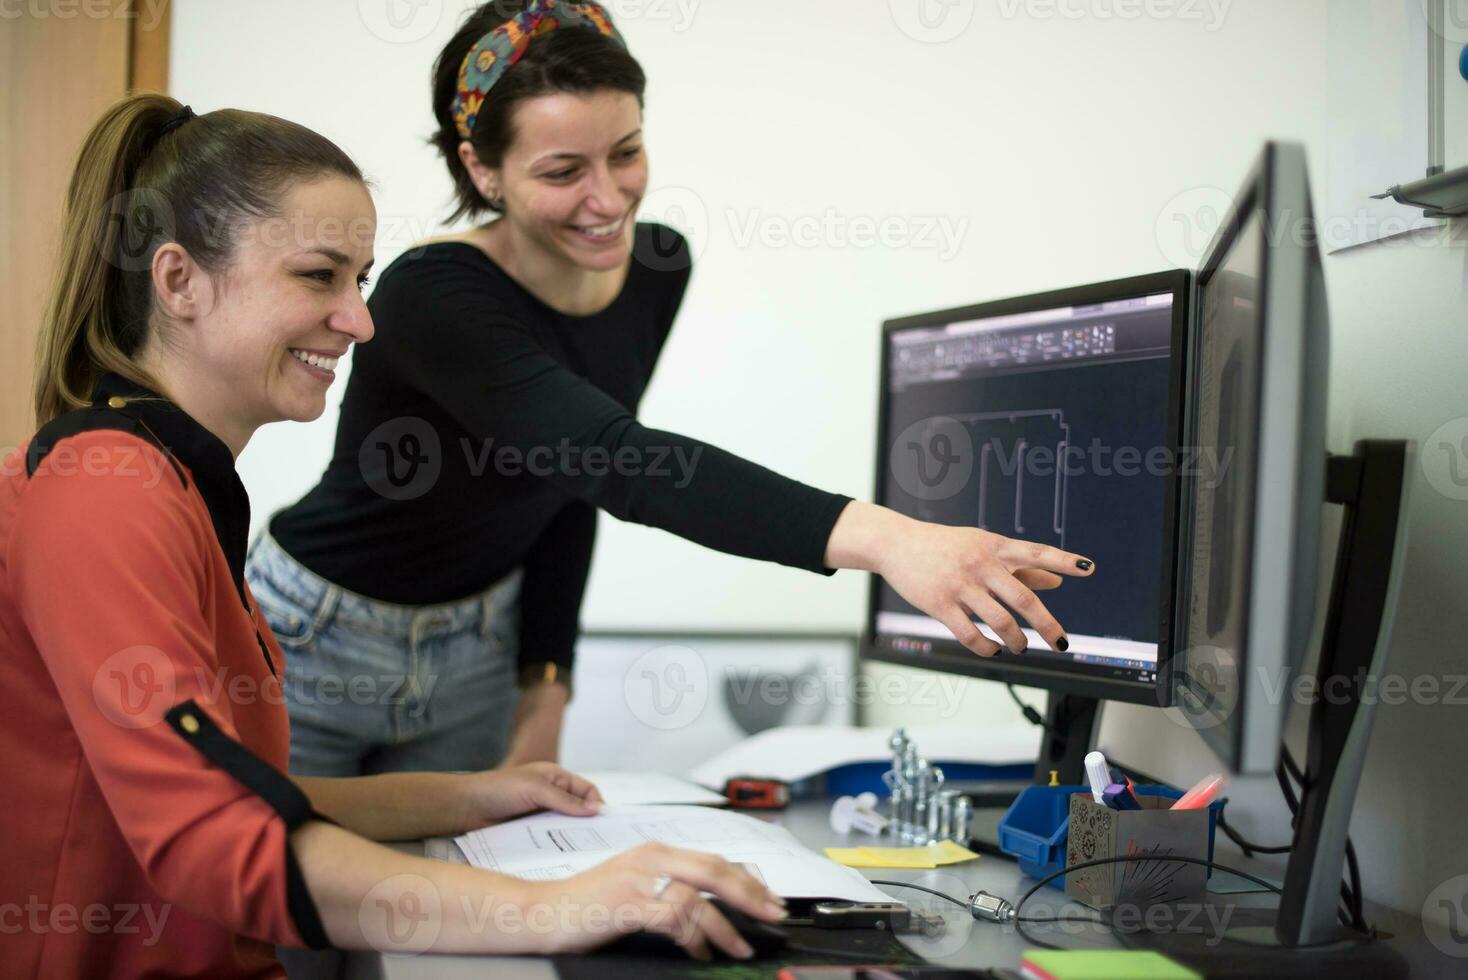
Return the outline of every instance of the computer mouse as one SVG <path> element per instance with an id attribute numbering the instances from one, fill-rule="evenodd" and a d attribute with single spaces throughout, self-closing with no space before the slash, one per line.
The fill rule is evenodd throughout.
<path id="1" fill-rule="evenodd" d="M 755 919 L 715 898 L 710 898 L 710 902 L 730 923 L 754 951 L 753 959 L 776 957 L 789 943 L 788 932 L 778 926 Z M 688 954 L 667 935 L 649 932 L 636 932 L 625 936 L 603 948 L 602 954 L 626 955 L 635 957 L 686 958 Z M 711 943 L 709 947 L 714 959 L 738 962 Z"/>
<path id="2" fill-rule="evenodd" d="M 789 933 L 780 926 L 757 919 L 729 905 L 720 898 L 714 897 L 708 900 L 729 922 L 754 951 L 754 959 L 761 959 L 774 957 L 783 951 L 789 942 Z M 726 958 L 722 951 L 711 945 L 715 958 Z"/>

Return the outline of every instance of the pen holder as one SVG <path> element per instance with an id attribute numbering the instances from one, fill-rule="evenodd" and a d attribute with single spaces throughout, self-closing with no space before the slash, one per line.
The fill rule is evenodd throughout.
<path id="1" fill-rule="evenodd" d="M 1096 859 L 1133 856 L 1138 859 L 1091 866 L 1066 873 L 1065 895 L 1100 910 L 1122 905 L 1141 908 L 1201 900 L 1209 870 L 1200 864 L 1169 862 L 1164 858 L 1185 857 L 1211 861 L 1214 807 L 1183 810 L 1170 810 L 1178 795 L 1158 787 L 1135 787 L 1141 810 L 1116 810 L 1095 801 L 1089 792 L 1072 794 L 1069 804 L 1066 868 Z"/>

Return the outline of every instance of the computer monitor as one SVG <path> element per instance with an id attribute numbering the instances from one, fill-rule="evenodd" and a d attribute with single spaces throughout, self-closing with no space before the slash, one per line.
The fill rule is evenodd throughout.
<path id="1" fill-rule="evenodd" d="M 1414 446 L 1401 440 L 1361 440 L 1350 455 L 1328 455 L 1325 443 L 1329 318 L 1302 148 L 1270 142 L 1255 164 L 1196 273 L 1166 273 L 892 321 L 884 326 L 877 499 L 910 516 L 1056 543 L 1097 558 L 1097 574 L 1044 597 L 1073 640 L 1068 655 L 1049 650 L 1032 631 L 1029 653 L 978 658 L 874 577 L 863 653 L 872 659 L 1036 685 L 1052 691 L 1042 756 L 1064 761 L 1063 782 L 1076 782 L 1099 698 L 1175 706 L 1231 769 L 1245 773 L 1277 769 L 1291 684 L 1314 632 L 1323 503 L 1344 508 L 1315 673 L 1317 696 L 1306 720 L 1307 744 L 1280 907 L 1258 910 L 1289 955 L 1275 962 L 1298 974 L 1300 951 L 1333 949 L 1347 830 L 1377 702 L 1363 695 L 1364 679 L 1384 673 L 1402 562 Z M 1174 468 L 1128 476 L 1087 464 L 1047 479 L 1027 464 L 1039 446 L 1071 458 L 1095 439 L 1100 445 L 1172 448 Z M 1351 955 L 1378 975 L 1400 975 L 1396 954 L 1379 944 L 1357 945 Z M 1149 942 L 1184 953 L 1215 938 L 1182 931 L 1153 935 Z M 1138 599 L 1154 607 L 1150 622 Z"/>
<path id="2" fill-rule="evenodd" d="M 870 659 L 1039 686 L 1063 695 L 1167 705 L 1178 508 L 1177 476 L 1190 287 L 1190 274 L 1177 270 L 888 321 L 883 332 L 876 500 L 902 513 L 937 523 L 980 527 L 1013 537 L 1050 543 L 1095 559 L 1097 575 L 1042 594 L 1048 608 L 1068 632 L 1068 652 L 1053 651 L 1034 630 L 1026 629 L 1030 649 L 1021 655 L 977 656 L 959 644 L 945 626 L 915 608 L 874 575 L 862 652 Z"/>
<path id="3" fill-rule="evenodd" d="M 1213 475 L 1187 474 L 1183 479 L 1177 626 L 1173 667 L 1176 706 L 1226 764 L 1241 772 L 1271 772 L 1277 763 L 1289 686 L 1309 641 L 1316 608 L 1318 554 L 1324 489 L 1328 326 L 1321 263 L 1315 240 L 1304 153 L 1297 145 L 1271 143 L 1265 147 L 1219 228 L 1196 279 L 1196 331 L 1190 342 L 1187 442 L 1221 463 Z"/>

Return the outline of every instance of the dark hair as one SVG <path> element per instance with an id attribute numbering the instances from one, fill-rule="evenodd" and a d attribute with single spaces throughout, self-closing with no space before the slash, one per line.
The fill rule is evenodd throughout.
<path id="1" fill-rule="evenodd" d="M 486 98 L 480 110 L 470 142 L 483 164 L 498 168 L 514 139 L 513 112 L 519 103 L 549 93 L 587 94 L 608 89 L 630 93 L 642 104 L 647 80 L 641 66 L 620 42 L 590 29 L 570 27 L 555 30 L 531 43 L 520 60 L 504 74 Z M 522 11 L 526 0 L 492 0 L 471 12 L 440 54 L 433 71 L 433 109 L 439 128 L 430 141 L 445 160 L 454 183 L 455 207 L 448 222 L 495 211 L 476 188 L 457 151 L 462 139 L 451 111 L 464 59 L 483 36 Z"/>
<path id="2" fill-rule="evenodd" d="M 48 308 L 38 338 L 34 400 L 39 426 L 70 409 L 89 403 L 101 373 L 115 372 L 156 391 L 158 387 L 136 361 L 147 337 L 153 305 L 152 259 L 160 245 L 176 241 L 207 271 L 228 268 L 236 246 L 235 231 L 248 222 L 278 216 L 282 197 L 294 182 L 335 174 L 366 183 L 358 166 L 334 143 L 304 126 L 266 114 L 229 109 L 216 110 L 164 130 L 183 108 L 176 99 L 154 93 L 124 98 L 103 113 L 83 142 L 67 193 L 63 236 Z"/>

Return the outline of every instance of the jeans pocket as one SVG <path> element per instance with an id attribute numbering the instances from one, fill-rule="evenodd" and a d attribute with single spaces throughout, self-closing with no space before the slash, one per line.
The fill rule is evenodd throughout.
<path id="1" fill-rule="evenodd" d="M 301 604 L 284 597 L 264 576 L 246 573 L 250 590 L 261 613 L 283 649 L 299 648 L 311 643 L 315 632 L 315 611 L 306 609 Z"/>
<path id="2" fill-rule="evenodd" d="M 518 656 L 520 641 L 520 606 L 517 602 L 499 605 L 491 611 L 487 611 L 481 622 L 479 633 L 486 647 L 492 654 Z"/>
<path id="3" fill-rule="evenodd" d="M 482 639 L 487 650 L 492 655 L 518 655 L 519 643 L 519 630 L 517 622 L 507 622 L 498 616 L 482 633 Z"/>

